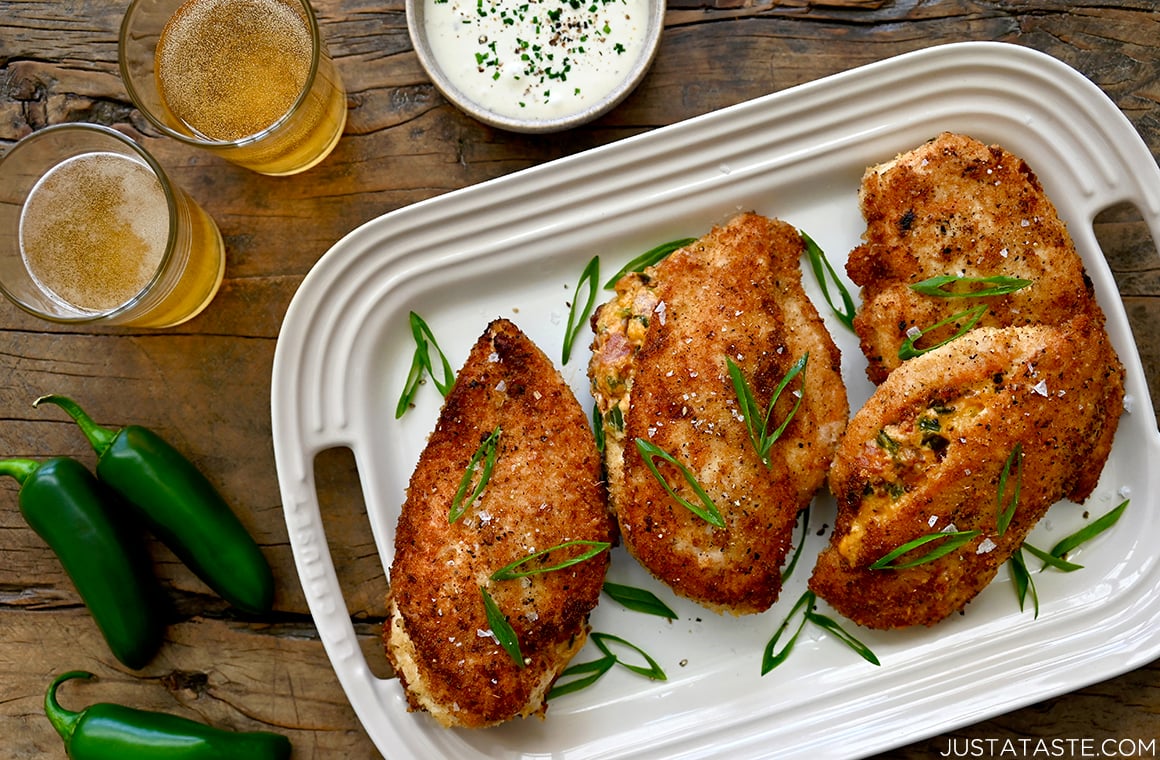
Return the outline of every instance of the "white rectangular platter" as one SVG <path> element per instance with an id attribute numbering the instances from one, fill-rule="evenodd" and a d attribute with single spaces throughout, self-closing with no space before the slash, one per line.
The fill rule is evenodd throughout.
<path id="1" fill-rule="evenodd" d="M 308 275 L 288 310 L 275 355 L 272 389 L 273 437 L 284 512 L 301 582 L 322 641 L 352 705 L 379 750 L 388 758 L 656 758 L 857 757 L 914 741 L 1116 675 L 1160 656 L 1160 510 L 1160 441 L 1144 375 L 1114 280 L 1093 233 L 1096 214 L 1119 202 L 1133 203 L 1160 240 L 1160 170 L 1131 125 L 1098 88 L 1061 62 L 1024 48 L 994 43 L 962 43 L 924 49 L 394 211 L 355 230 L 331 249 Z M 960 615 L 930 629 L 891 632 L 855 631 L 882 661 L 875 668 L 821 630 L 806 629 L 787 663 L 761 677 L 761 651 L 801 592 L 833 516 L 833 501 L 825 492 L 816 499 L 802 561 L 773 610 L 759 616 L 722 617 L 676 598 L 618 549 L 609 579 L 651 588 L 680 614 L 674 623 L 624 610 L 605 599 L 591 617 L 594 629 L 620 635 L 651 653 L 668 673 L 661 683 L 616 668 L 592 687 L 554 701 L 545 721 L 525 720 L 482 731 L 444 730 L 423 714 L 409 714 L 398 681 L 372 675 L 358 644 L 327 547 L 313 479 L 313 458 L 328 447 L 353 449 L 382 566 L 390 565 L 395 524 L 411 472 L 442 403 L 433 384 L 421 387 L 416 406 L 399 421 L 393 415 L 413 354 L 407 312 L 421 313 L 455 367 L 493 317 L 511 318 L 558 363 L 568 307 L 582 267 L 598 253 L 605 278 L 634 256 L 660 242 L 699 235 L 743 209 L 788 220 L 814 237 L 839 271 L 864 230 L 856 195 L 863 170 L 947 130 L 1001 145 L 1028 161 L 1069 226 L 1108 318 L 1108 329 L 1126 367 L 1128 402 L 1101 484 L 1085 505 L 1057 504 L 1031 537 L 1044 547 L 1130 498 L 1123 520 L 1071 557 L 1085 568 L 1071 575 L 1049 570 L 1035 576 L 1041 611 L 1021 610 L 1005 571 Z M 870 393 L 856 338 L 829 315 L 854 410 Z M 561 372 L 588 408 L 586 334 Z M 809 269 L 803 279 L 820 312 L 831 314 Z"/>

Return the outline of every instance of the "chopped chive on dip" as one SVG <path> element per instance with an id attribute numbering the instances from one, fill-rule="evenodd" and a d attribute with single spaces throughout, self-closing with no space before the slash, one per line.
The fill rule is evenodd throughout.
<path id="1" fill-rule="evenodd" d="M 451 84 L 470 100 L 496 114 L 516 119 L 562 117 L 598 102 L 617 89 L 633 69 L 640 50 L 644 51 L 649 12 L 647 0 L 427 0 L 424 9 L 424 28 L 432 54 Z"/>

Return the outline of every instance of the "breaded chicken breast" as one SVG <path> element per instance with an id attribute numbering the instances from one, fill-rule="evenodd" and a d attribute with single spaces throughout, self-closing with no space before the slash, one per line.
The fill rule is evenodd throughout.
<path id="1" fill-rule="evenodd" d="M 988 307 L 978 325 L 999 326 L 1062 322 L 1080 313 L 1103 319 L 1090 282 L 1066 228 L 1031 168 L 1020 158 L 995 145 L 989 146 L 964 135 L 945 133 L 927 143 L 865 172 L 860 189 L 860 205 L 867 225 L 862 244 L 850 252 L 845 271 L 861 289 L 861 305 L 853 323 L 868 362 L 867 375 L 875 385 L 903 361 L 898 353 L 910 330 L 924 330 L 979 303 Z M 934 297 L 913 291 L 911 285 L 942 275 L 978 278 L 1002 276 L 1030 280 L 1030 285 L 1010 294 L 971 299 Z M 943 338 L 966 323 L 962 318 L 947 326 Z"/>
<path id="2" fill-rule="evenodd" d="M 588 376 L 605 431 L 605 460 L 610 500 L 626 547 L 646 569 L 681 595 L 720 612 L 753 613 L 770 608 L 780 592 L 780 569 L 791 545 L 794 520 L 820 487 L 849 413 L 838 350 L 801 285 L 800 260 L 804 247 L 798 231 L 785 223 L 747 212 L 639 274 L 626 275 L 616 286 L 616 296 L 593 314 L 594 338 Z M 743 409 L 727 363 L 734 362 L 759 409 L 766 410 L 779 384 L 806 356 L 805 371 L 792 377 L 777 401 L 767 429 L 772 432 L 799 405 L 764 463 L 749 435 Z M 677 500 L 667 489 L 703 511 L 709 511 L 688 478 L 698 485 L 719 513 L 722 525 L 716 526 Z M 663 455 L 642 451 L 639 442 L 656 447 L 688 470 L 689 477 Z"/>
<path id="3" fill-rule="evenodd" d="M 496 319 L 479 339 L 458 375 L 410 481 L 397 525 L 384 638 L 387 655 L 404 687 L 412 710 L 425 710 L 445 726 L 483 727 L 546 711 L 545 696 L 554 680 L 587 639 L 589 614 L 596 605 L 610 557 L 607 550 L 569 567 L 510 580 L 492 580 L 492 574 L 512 563 L 568 542 L 613 542 L 615 526 L 607 509 L 599 456 L 585 412 L 548 358 L 511 322 Z M 523 659 L 517 665 L 488 621 L 482 589 L 487 591 L 514 630 Z M 551 552 L 520 567 L 524 570 L 552 567 L 594 545 L 582 544 Z M 468 470 L 466 496 L 455 499 Z M 494 456 L 488 464 L 488 443 L 494 443 Z"/>
<path id="4" fill-rule="evenodd" d="M 1108 455 L 1123 406 L 1123 369 L 1103 330 L 1090 316 L 1082 315 L 1066 324 L 976 329 L 938 349 L 912 359 L 895 369 L 851 420 L 830 471 L 829 486 L 837 501 L 837 519 L 829 544 L 820 554 L 808 586 L 841 614 L 861 625 L 884 629 L 934 624 L 963 607 L 989 583 L 1049 507 L 1064 497 L 1079 502 L 1091 495 Z M 871 569 L 871 565 L 908 542 L 942 532 L 963 532 L 967 542 L 947 556 L 906 569 Z M 920 558 L 948 539 L 941 538 L 898 557 L 897 564 Z M 1000 514 L 1013 509 L 1008 526 L 1002 531 Z"/>

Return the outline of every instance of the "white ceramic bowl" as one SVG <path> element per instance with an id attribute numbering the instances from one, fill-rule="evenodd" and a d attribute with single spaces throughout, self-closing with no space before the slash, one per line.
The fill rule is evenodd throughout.
<path id="1" fill-rule="evenodd" d="M 449 74 L 449 56 L 462 55 L 485 66 L 480 57 L 489 55 L 485 45 L 486 35 L 481 34 L 478 40 L 460 41 L 457 46 L 437 45 L 430 39 L 427 13 L 432 3 L 463 3 L 465 8 L 478 9 L 497 15 L 503 12 L 494 2 L 476 7 L 471 0 L 406 0 L 405 7 L 410 38 L 421 63 L 440 92 L 453 104 L 469 115 L 486 124 L 510 131 L 530 133 L 544 133 L 562 131 L 590 121 L 606 113 L 618 104 L 641 82 L 652 63 L 659 45 L 664 26 L 665 0 L 643 0 L 641 18 L 633 19 L 634 24 L 643 25 L 643 31 L 634 36 L 634 42 L 624 52 L 630 63 L 620 66 L 614 84 L 607 82 L 599 98 L 579 99 L 559 88 L 552 114 L 536 114 L 531 107 L 527 113 L 513 113 L 510 104 L 506 109 L 489 103 L 488 84 L 481 76 L 478 87 L 470 76 Z M 596 9 L 616 0 L 586 0 L 585 4 Z M 514 0 L 510 0 L 513 10 L 521 5 Z M 551 44 L 541 37 L 540 43 Z M 560 0 L 560 5 L 565 5 L 568 0 Z M 571 80 L 565 87 L 573 87 Z"/>

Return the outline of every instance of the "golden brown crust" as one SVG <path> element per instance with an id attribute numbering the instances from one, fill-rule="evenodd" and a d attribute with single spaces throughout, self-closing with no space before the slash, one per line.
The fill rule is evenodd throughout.
<path id="1" fill-rule="evenodd" d="M 989 146 L 963 135 L 947 133 L 865 173 L 860 192 L 861 207 L 867 226 L 862 243 L 850 253 L 845 270 L 861 289 L 862 303 L 854 323 L 868 362 L 867 375 L 875 385 L 901 363 L 897 352 L 911 328 L 925 329 L 976 304 L 987 303 L 988 310 L 979 323 L 983 327 L 1062 322 L 1081 313 L 1103 321 L 1092 287 L 1065 226 L 1035 175 L 1023 160 L 994 145 Z M 1033 284 L 1011 295 L 981 299 L 935 298 L 914 293 L 909 286 L 932 276 L 949 275 L 977 277 L 1003 275 L 1031 280 Z"/>
<path id="2" fill-rule="evenodd" d="M 780 569 L 790 547 L 795 519 L 820 487 L 849 412 L 840 369 L 840 354 L 801 285 L 800 260 L 804 248 L 798 232 L 790 225 L 754 214 L 743 214 L 639 275 L 627 275 L 617 286 L 617 296 L 593 316 L 595 335 L 589 373 L 596 402 L 605 422 L 605 461 L 611 502 L 627 549 L 653 574 L 682 595 L 720 612 L 751 613 L 768 609 L 780 592 Z M 726 364 L 727 356 L 740 366 L 763 409 L 794 362 L 809 352 L 802 406 L 773 448 L 769 468 L 762 464 L 749 439 Z M 647 467 L 634 443 L 638 437 L 652 442 L 688 466 L 726 519 L 726 528 L 718 530 L 668 496 Z M 675 468 L 657 459 L 667 481 L 692 502 L 698 499 Z M 795 380 L 781 397 L 774 418 L 785 418 L 801 385 Z"/>
<path id="3" fill-rule="evenodd" d="M 588 614 L 596 605 L 609 560 L 608 551 L 569 568 L 510 581 L 489 581 L 492 572 L 535 552 L 572 540 L 613 541 L 615 526 L 607 510 L 597 448 L 585 414 L 549 359 L 511 322 L 496 319 L 474 346 L 450 393 L 411 479 L 397 526 L 388 600 L 391 615 L 384 632 L 386 651 L 405 688 L 412 709 L 429 711 L 441 724 L 474 727 L 493 725 L 514 717 L 544 713 L 546 690 L 586 639 Z M 454 494 L 473 454 L 496 426 L 502 428 L 493 473 L 483 494 L 454 525 L 448 518 Z M 490 633 L 479 586 L 485 586 L 515 630 L 527 664 L 520 669 Z"/>
<path id="4" fill-rule="evenodd" d="M 830 544 L 820 553 L 809 587 L 839 612 L 859 624 L 880 629 L 935 623 L 961 608 L 984 588 L 1051 505 L 1064 497 L 1079 501 L 1089 495 L 1108 456 L 1123 402 L 1123 370 L 1101 326 L 1085 315 L 1064 325 L 979 328 L 941 348 L 908 361 L 895 369 L 851 420 L 830 472 L 829 481 L 839 509 Z M 932 562 L 904 570 L 871 570 L 869 565 L 908 541 L 952 527 L 960 531 L 981 531 L 958 551 Z M 997 531 L 999 482 L 1005 463 L 1017 444 L 1022 448 L 1022 486 L 1015 515 L 1004 534 Z M 933 544 L 906 557 L 910 560 L 933 549 Z M 1004 494 L 1013 492 L 1013 475 Z"/>

